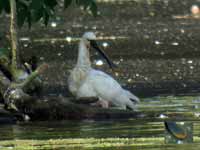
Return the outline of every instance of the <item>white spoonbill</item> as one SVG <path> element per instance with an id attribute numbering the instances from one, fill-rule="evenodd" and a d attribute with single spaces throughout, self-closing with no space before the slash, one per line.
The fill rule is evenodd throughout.
<path id="1" fill-rule="evenodd" d="M 91 63 L 89 54 L 89 50 L 91 46 L 94 48 L 103 55 L 103 56 L 107 61 L 111 68 L 112 64 L 106 56 L 98 47 L 95 41 L 96 39 L 96 35 L 92 32 L 86 32 L 82 37 L 79 44 L 78 57 L 77 63 L 76 65 L 71 72 L 68 79 L 68 86 L 71 93 L 79 99 L 80 98 L 84 98 L 97 97 L 102 104 L 103 107 L 108 107 L 109 103 L 121 109 L 125 109 L 128 108 L 134 110 L 135 110 L 136 103 L 140 102 L 138 98 L 129 91 L 126 90 L 122 88 L 118 82 L 109 75 L 99 70 L 94 69 L 91 67 Z"/>

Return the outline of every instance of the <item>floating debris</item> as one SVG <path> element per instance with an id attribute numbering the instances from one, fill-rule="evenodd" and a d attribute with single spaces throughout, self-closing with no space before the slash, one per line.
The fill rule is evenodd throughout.
<path id="1" fill-rule="evenodd" d="M 159 118 L 164 119 L 164 118 L 168 118 L 169 117 L 163 114 L 161 114 L 160 113 Z"/>
<path id="2" fill-rule="evenodd" d="M 61 44 L 63 45 L 60 45 L 61 48 L 64 48 L 65 45 Z"/>
<path id="3" fill-rule="evenodd" d="M 21 40 L 19 41 L 30 41 L 30 38 L 28 37 L 23 37 L 19 39 Z"/>
<path id="4" fill-rule="evenodd" d="M 180 44 L 178 42 L 172 42 L 172 44 L 170 45 L 177 46 Z"/>
<path id="5" fill-rule="evenodd" d="M 98 66 L 101 66 L 105 63 L 101 60 L 97 60 L 95 64 Z"/>
<path id="6" fill-rule="evenodd" d="M 194 114 L 195 117 L 200 117 L 200 113 L 196 112 Z"/>
<path id="7" fill-rule="evenodd" d="M 137 72 L 135 76 L 138 77 L 140 76 Z"/>
<path id="8" fill-rule="evenodd" d="M 131 81 L 132 83 L 132 79 L 130 77 L 127 81 L 130 83 Z"/>
<path id="9" fill-rule="evenodd" d="M 185 33 L 185 30 L 183 29 L 179 30 L 182 32 L 180 33 Z"/>
<path id="10" fill-rule="evenodd" d="M 72 37 L 66 37 L 66 39 L 65 37 L 66 41 L 70 43 L 72 41 Z"/>
<path id="11" fill-rule="evenodd" d="M 44 57 L 41 57 L 38 59 L 43 60 L 44 60 Z"/>
<path id="12" fill-rule="evenodd" d="M 170 30 L 168 28 L 164 28 L 163 30 L 164 32 L 168 32 Z"/>
<path id="13" fill-rule="evenodd" d="M 23 44 L 24 47 L 26 48 L 30 45 L 27 43 Z"/>
<path id="14" fill-rule="evenodd" d="M 190 66 L 190 69 L 194 69 L 194 66 Z"/>
<path id="15" fill-rule="evenodd" d="M 188 64 L 192 64 L 194 62 L 192 60 L 188 60 L 187 62 Z"/>
<path id="16" fill-rule="evenodd" d="M 154 42 L 156 45 L 160 45 L 161 43 L 161 42 L 157 40 Z"/>
<path id="17" fill-rule="evenodd" d="M 115 72 L 115 76 L 119 76 L 119 73 L 117 72 Z"/>
<path id="18" fill-rule="evenodd" d="M 57 28 L 57 23 L 55 22 L 51 22 L 51 27 L 55 28 L 56 26 Z"/>
<path id="19" fill-rule="evenodd" d="M 165 55 L 165 52 L 161 51 L 163 52 L 159 53 L 163 56 Z"/>
<path id="20" fill-rule="evenodd" d="M 105 48 L 108 47 L 109 44 L 107 42 L 103 42 L 102 46 Z"/>

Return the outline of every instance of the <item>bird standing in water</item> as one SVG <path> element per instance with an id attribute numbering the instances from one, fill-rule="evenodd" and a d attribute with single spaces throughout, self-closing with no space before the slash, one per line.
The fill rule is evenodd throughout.
<path id="1" fill-rule="evenodd" d="M 90 47 L 91 47 L 95 48 L 107 61 L 111 68 L 112 67 L 112 63 L 110 62 L 108 58 L 98 47 L 95 41 L 96 39 L 96 35 L 92 32 L 86 32 L 82 37 L 79 44 L 77 65 L 76 63 L 76 65 L 71 72 L 68 79 L 68 86 L 71 93 L 79 99 L 80 98 L 84 98 L 97 97 L 101 103 L 102 107 L 106 107 L 107 108 L 110 104 L 115 106 L 121 109 L 125 109 L 128 108 L 132 110 L 136 110 L 136 105 L 139 101 L 139 98 L 134 95 L 129 91 L 122 88 L 118 82 L 109 75 L 99 70 L 93 69 L 91 66 L 91 64 L 89 52 Z"/>

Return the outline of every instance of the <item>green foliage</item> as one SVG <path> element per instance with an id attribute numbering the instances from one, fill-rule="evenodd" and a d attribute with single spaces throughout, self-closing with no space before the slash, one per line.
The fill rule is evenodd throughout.
<path id="1" fill-rule="evenodd" d="M 0 0 L 0 14 L 3 10 L 4 11 L 8 13 L 10 12 L 10 9 L 9 0 Z"/>
<path id="2" fill-rule="evenodd" d="M 30 28 L 32 24 L 33 23 L 37 22 L 42 19 L 44 20 L 44 24 L 47 25 L 49 20 L 50 16 L 53 16 L 54 12 L 54 9 L 57 4 L 57 1 L 55 0 L 17 0 L 17 10 L 18 26 L 21 27 L 22 27 L 25 22 L 27 22 Z"/>
<path id="3" fill-rule="evenodd" d="M 0 48 L 0 64 L 4 64 L 9 62 L 9 50 L 5 48 Z"/>
<path id="4" fill-rule="evenodd" d="M 8 56 L 9 52 L 9 50 L 5 48 L 0 48 L 0 57 L 4 55 Z"/>
<path id="5" fill-rule="evenodd" d="M 73 3 L 74 3 L 78 6 L 82 6 L 86 12 L 87 10 L 91 11 L 94 16 L 97 16 L 97 6 L 95 0 L 65 0 L 64 3 L 65 8 L 67 8 L 69 6 Z"/>
<path id="6" fill-rule="evenodd" d="M 19 27 L 22 27 L 26 21 L 28 24 L 30 28 L 32 24 L 41 20 L 43 20 L 44 24 L 47 25 L 49 21 L 50 17 L 51 17 L 54 15 L 56 6 L 58 5 L 58 0 L 16 0 L 17 4 L 17 23 Z M 64 6 L 65 8 L 69 7 L 72 3 L 79 7 L 81 6 L 83 7 L 85 11 L 90 11 L 95 17 L 97 14 L 97 8 L 95 0 L 64 0 Z M 9 0 L 0 0 L 0 13 L 3 11 L 7 12 L 5 13 L 10 13 L 10 11 Z"/>

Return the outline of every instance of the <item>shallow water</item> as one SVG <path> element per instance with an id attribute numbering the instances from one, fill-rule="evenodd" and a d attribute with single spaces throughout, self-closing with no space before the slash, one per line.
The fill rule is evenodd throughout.
<path id="1" fill-rule="evenodd" d="M 127 120 L 94 120 L 72 121 L 48 122 L 36 122 L 20 123 L 13 125 L 0 126 L 0 149 L 65 149 L 121 149 L 131 149 L 135 148 L 140 149 L 153 149 L 160 150 L 164 147 L 167 149 L 177 149 L 175 150 L 184 149 L 198 149 L 200 140 L 200 101 L 199 97 L 189 96 L 176 97 L 170 96 L 165 97 L 155 97 L 142 99 L 142 103 L 139 105 L 138 110 L 142 114 L 138 116 L 140 117 Z M 184 140 L 179 140 L 177 139 L 165 129 L 164 121 L 174 121 L 186 131 L 188 137 Z"/>

